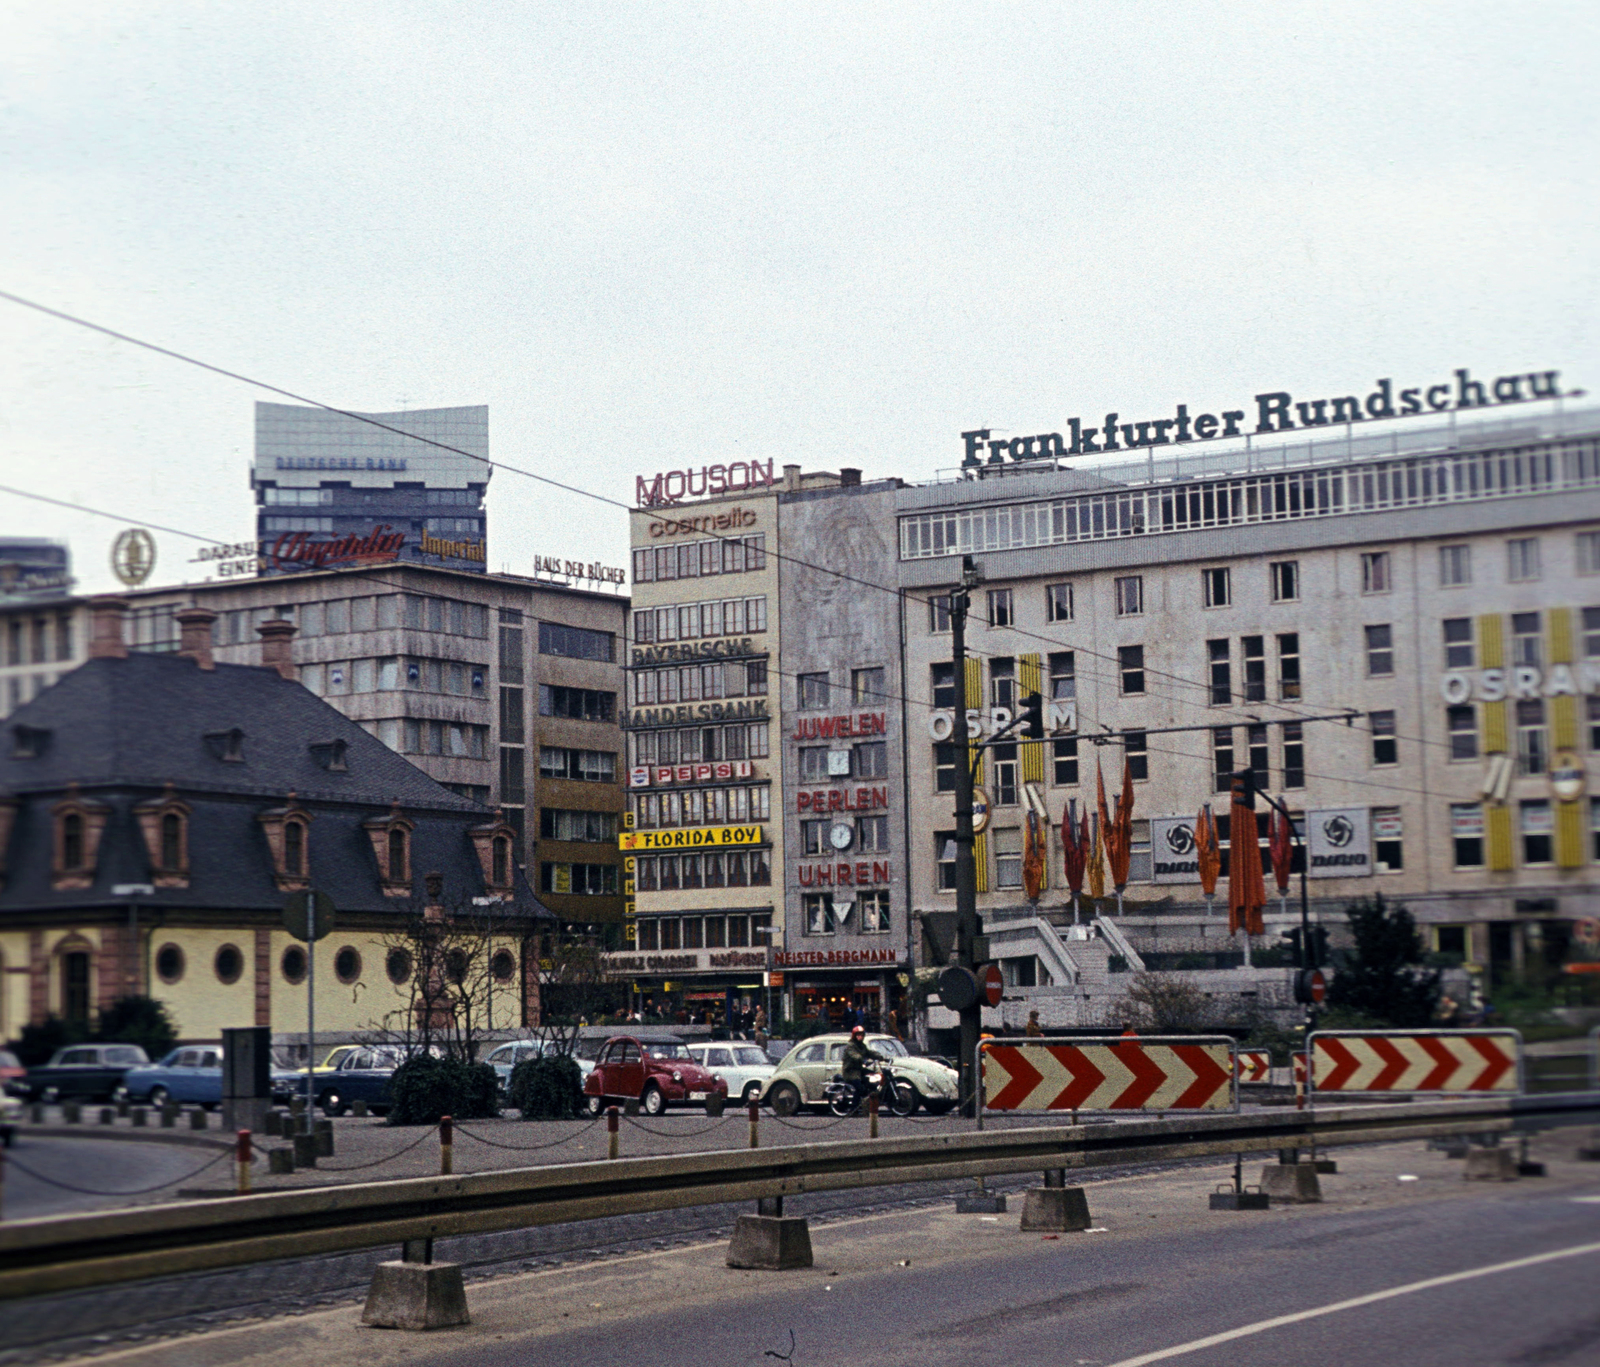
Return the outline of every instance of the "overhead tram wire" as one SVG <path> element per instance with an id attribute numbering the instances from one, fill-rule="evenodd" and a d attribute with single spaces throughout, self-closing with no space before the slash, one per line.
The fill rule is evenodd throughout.
<path id="1" fill-rule="evenodd" d="M 340 408 L 151 342 L 0 289 L 0 298 L 51 317 L 204 370 L 391 433 L 477 462 L 490 469 L 500 469 L 630 513 L 636 510 L 620 500 L 516 466 L 494 460 L 384 422 L 371 416 Z M 927 603 L 929 599 L 775 550 L 769 553 L 773 559 L 816 571 L 843 581 L 891 595 L 897 599 Z M 1206 682 L 1147 666 L 1144 672 L 1149 676 L 1169 679 L 1185 687 L 1205 693 L 1209 687 Z M 1066 644 L 1025 628 L 1012 626 L 1008 629 L 1023 637 L 1058 646 Z M 1113 656 L 1090 648 L 1073 646 L 1074 650 L 1109 663 L 1117 663 Z M 1421 737 L 1396 735 L 1396 739 L 1444 747 L 1445 743 Z M 22 494 L 66 507 L 77 506 L 41 495 Z M 726 543 L 743 539 L 712 533 L 710 538 Z M 1280 702 L 1266 705 L 1308 708 L 1313 704 Z M 175 533 L 194 539 L 205 540 L 192 533 Z M 1184 701 L 1175 695 L 1170 695 L 1172 702 Z M 977 658 L 997 658 L 980 656 L 978 652 L 969 652 Z M 134 525 L 132 519 L 116 518 Z M 1230 710 L 1244 710 L 1229 704 Z M 23 493 L 9 488 L 6 492 Z M 920 700 L 904 699 L 920 704 Z M 1274 719 L 1281 722 L 1292 718 Z M 210 544 L 229 544 L 217 541 Z"/>

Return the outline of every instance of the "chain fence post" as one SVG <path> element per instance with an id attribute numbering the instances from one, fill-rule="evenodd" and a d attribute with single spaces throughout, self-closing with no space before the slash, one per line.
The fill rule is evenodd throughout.
<path id="1" fill-rule="evenodd" d="M 236 1136 L 237 1193 L 241 1195 L 248 1194 L 251 1189 L 252 1135 L 250 1129 L 239 1129 Z"/>
<path id="2" fill-rule="evenodd" d="M 606 1112 L 608 1137 L 608 1160 L 615 1160 L 619 1158 L 620 1144 L 619 1126 L 620 1112 L 617 1106 L 610 1106 Z"/>
<path id="3" fill-rule="evenodd" d="M 759 1148 L 759 1103 L 753 1099 L 748 1105 L 749 1138 L 748 1147 L 752 1149 Z"/>
<path id="4" fill-rule="evenodd" d="M 869 1123 L 869 1139 L 879 1139 L 879 1097 L 875 1092 L 868 1097 Z"/>
<path id="5" fill-rule="evenodd" d="M 441 1175 L 453 1175 L 453 1118 L 447 1115 L 441 1117 L 439 1127 L 440 1149 L 440 1167 Z"/>

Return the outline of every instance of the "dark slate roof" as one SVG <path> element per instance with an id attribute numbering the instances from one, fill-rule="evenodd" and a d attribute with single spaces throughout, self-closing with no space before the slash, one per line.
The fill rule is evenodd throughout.
<path id="1" fill-rule="evenodd" d="M 421 905 L 425 874 L 441 873 L 445 905 L 460 904 L 486 890 L 469 830 L 497 819 L 493 810 L 451 792 L 299 684 L 261 667 L 219 664 L 213 672 L 174 656 L 132 654 L 126 659 L 91 659 L 7 719 L 0 754 L 0 792 L 22 800 L 8 849 L 0 912 L 110 905 L 113 884 L 152 882 L 148 854 L 134 814 L 137 803 L 159 797 L 168 782 L 190 807 L 188 888 L 158 888 L 146 905 L 220 910 L 277 910 L 287 896 L 276 888 L 261 812 L 282 806 L 290 792 L 312 816 L 309 837 L 311 882 L 345 912 L 405 912 L 412 902 L 385 896 L 364 820 L 387 815 L 395 800 L 413 823 L 414 905 Z M 111 812 L 98 851 L 94 886 L 84 892 L 51 889 L 52 808 L 75 781 L 84 799 L 107 804 Z M 49 733 L 37 758 L 17 758 L 14 739 L 18 727 Z M 317 761 L 311 746 L 338 741 L 345 743 L 345 772 L 331 771 Z M 521 875 L 516 882 L 516 911 L 524 916 L 550 916 Z M 241 730 L 243 762 L 223 760 L 221 735 Z"/>

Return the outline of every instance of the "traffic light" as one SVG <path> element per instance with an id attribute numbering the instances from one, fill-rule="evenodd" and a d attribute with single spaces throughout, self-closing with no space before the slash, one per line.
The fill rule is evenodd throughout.
<path id="1" fill-rule="evenodd" d="M 1043 701 L 1040 692 L 1031 692 L 1024 698 L 1023 715 L 1023 733 L 1028 740 L 1041 740 L 1045 738 L 1045 730 L 1043 716 Z"/>

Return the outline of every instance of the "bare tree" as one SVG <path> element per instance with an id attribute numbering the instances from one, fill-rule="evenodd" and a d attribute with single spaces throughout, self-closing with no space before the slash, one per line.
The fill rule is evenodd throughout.
<path id="1" fill-rule="evenodd" d="M 1133 975 L 1127 989 L 1129 1024 L 1139 1029 L 1168 1034 L 1199 1033 L 1214 1024 L 1212 1003 L 1192 981 L 1174 974 L 1144 972 Z"/>

